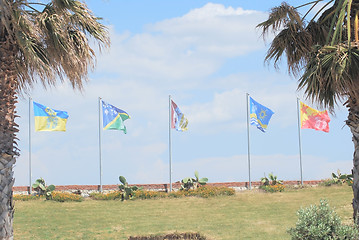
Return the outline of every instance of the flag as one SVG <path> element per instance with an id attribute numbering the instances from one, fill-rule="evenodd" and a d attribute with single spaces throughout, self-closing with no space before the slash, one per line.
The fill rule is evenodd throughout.
<path id="1" fill-rule="evenodd" d="M 66 131 L 66 125 L 68 117 L 68 113 L 65 111 L 61 111 L 50 108 L 35 102 L 33 102 L 34 111 L 35 125 L 35 131 Z"/>
<path id="2" fill-rule="evenodd" d="M 188 130 L 187 126 L 188 124 L 188 120 L 180 110 L 176 104 L 171 100 L 171 128 L 173 128 L 177 130 L 178 131 L 184 131 Z"/>
<path id="3" fill-rule="evenodd" d="M 250 97 L 250 121 L 251 125 L 257 126 L 257 128 L 263 132 L 265 132 L 271 118 L 271 117 L 274 113 L 273 111 L 266 107 L 260 104 L 254 100 Z"/>
<path id="4" fill-rule="evenodd" d="M 114 106 L 103 101 L 102 100 L 103 118 L 103 129 L 106 130 L 122 130 L 126 135 L 127 131 L 126 127 L 123 122 L 131 117 L 124 111 Z"/>
<path id="5" fill-rule="evenodd" d="M 330 118 L 327 111 L 319 111 L 308 106 L 301 102 L 300 103 L 300 114 L 301 128 L 304 129 L 313 129 L 326 132 L 329 132 L 329 126 Z"/>

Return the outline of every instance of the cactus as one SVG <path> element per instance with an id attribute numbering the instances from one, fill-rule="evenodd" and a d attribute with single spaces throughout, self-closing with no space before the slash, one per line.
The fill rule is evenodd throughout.
<path id="1" fill-rule="evenodd" d="M 48 200 L 52 198 L 52 193 L 55 189 L 55 186 L 53 185 L 46 186 L 45 180 L 42 178 L 40 178 L 35 181 L 35 183 L 31 186 L 37 191 L 37 195 L 41 196 L 45 196 Z"/>
<path id="2" fill-rule="evenodd" d="M 350 186 L 353 182 L 353 175 L 351 174 L 341 174 L 340 170 L 338 168 L 337 173 L 338 174 L 332 173 L 332 180 L 334 184 L 337 184 L 348 183 Z"/>
<path id="3" fill-rule="evenodd" d="M 121 199 L 122 201 L 130 199 L 134 198 L 133 197 L 134 192 L 141 189 L 136 186 L 129 186 L 127 181 L 125 177 L 124 176 L 120 176 L 119 179 L 122 184 L 120 186 L 119 184 L 119 189 L 121 192 Z"/>
<path id="4" fill-rule="evenodd" d="M 200 180 L 199 176 L 198 171 L 195 171 L 195 178 L 188 177 L 181 180 L 181 190 L 197 189 L 200 185 L 204 185 L 208 182 L 208 178 L 201 178 Z"/>
<path id="5" fill-rule="evenodd" d="M 261 182 L 263 185 L 264 186 L 272 185 L 273 186 L 277 184 L 283 184 L 283 180 L 279 180 L 278 181 L 277 176 L 273 175 L 273 173 L 269 173 L 268 175 L 268 179 L 265 175 L 263 176 L 265 177 L 261 178 Z"/>

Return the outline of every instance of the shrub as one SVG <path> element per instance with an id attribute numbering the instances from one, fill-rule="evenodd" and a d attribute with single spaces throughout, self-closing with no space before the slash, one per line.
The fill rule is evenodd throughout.
<path id="1" fill-rule="evenodd" d="M 281 192 L 285 190 L 285 186 L 282 184 L 278 183 L 274 185 L 261 185 L 259 188 L 267 192 L 273 193 L 276 192 Z"/>
<path id="2" fill-rule="evenodd" d="M 321 186 L 329 187 L 330 186 L 334 184 L 335 184 L 333 180 L 331 179 L 326 179 L 322 180 L 319 184 Z"/>
<path id="3" fill-rule="evenodd" d="M 304 239 L 317 240 L 329 239 L 336 240 L 344 240 L 359 239 L 359 232 L 357 228 L 353 226 L 348 226 L 342 224 L 340 219 L 335 212 L 335 211 L 330 208 L 326 200 L 320 200 L 320 205 L 312 205 L 307 208 L 302 208 L 297 212 L 298 220 L 295 227 L 288 230 L 288 232 L 291 236 L 293 240 L 300 240 Z"/>
<path id="4" fill-rule="evenodd" d="M 208 182 L 208 178 L 201 178 L 200 180 L 199 176 L 198 171 L 195 171 L 195 178 L 188 177 L 181 180 L 181 190 L 197 189 L 199 186 L 204 185 Z"/>
<path id="5" fill-rule="evenodd" d="M 13 194 L 13 199 L 16 200 L 22 201 L 37 200 L 41 198 L 40 196 L 36 195 L 37 196 L 31 195 L 25 195 L 19 194 L 15 194 L 14 196 Z"/>
<path id="6" fill-rule="evenodd" d="M 167 193 L 158 191 L 141 190 L 134 192 L 134 199 L 150 199 L 165 198 L 167 197 Z"/>
<path id="7" fill-rule="evenodd" d="M 283 184 L 283 180 L 279 180 L 278 181 L 277 176 L 273 175 L 273 173 L 269 173 L 271 174 L 268 174 L 268 179 L 265 175 L 262 179 L 261 177 L 261 181 L 262 185 L 259 188 L 267 192 L 272 192 L 270 193 L 276 192 L 280 192 L 284 191 L 285 187 Z"/>
<path id="8" fill-rule="evenodd" d="M 90 193 L 90 197 L 95 200 L 110 200 L 121 199 L 122 197 L 122 192 L 120 191 L 111 191 L 113 192 L 103 193 Z"/>
<path id="9" fill-rule="evenodd" d="M 337 173 L 338 174 L 332 173 L 331 176 L 332 174 L 332 178 L 330 179 L 326 179 L 320 183 L 320 185 L 325 186 L 337 185 L 341 185 L 345 183 L 352 187 L 353 183 L 353 178 L 352 174 L 342 174 L 338 168 Z"/>
<path id="10" fill-rule="evenodd" d="M 74 201 L 79 202 L 83 201 L 83 197 L 80 195 L 71 193 L 63 192 L 53 191 L 52 194 L 52 200 L 60 202 Z"/>
<path id="11" fill-rule="evenodd" d="M 46 199 L 50 200 L 52 196 L 52 192 L 55 190 L 55 186 L 53 185 L 46 186 L 45 180 L 42 178 L 38 178 L 32 186 L 37 192 L 39 196 L 46 196 Z"/>
<path id="12" fill-rule="evenodd" d="M 136 186 L 129 186 L 127 181 L 125 177 L 124 176 L 120 176 L 119 179 L 121 183 L 119 186 L 119 188 L 121 192 L 121 199 L 122 201 L 126 200 L 131 199 L 133 198 L 134 194 L 137 190 L 141 190 L 143 188 L 139 188 Z"/>
<path id="13" fill-rule="evenodd" d="M 130 200 L 143 199 L 152 199 L 165 198 L 169 197 L 170 198 L 178 198 L 190 196 L 206 198 L 216 196 L 230 196 L 235 194 L 235 190 L 231 188 L 225 187 L 204 186 L 196 189 L 185 190 L 168 193 L 159 191 L 139 190 L 135 191 L 132 196 Z M 109 200 L 122 199 L 122 191 L 114 191 L 105 194 L 101 193 L 90 193 L 90 197 L 95 200 Z"/>
<path id="14" fill-rule="evenodd" d="M 178 197 L 192 196 L 205 198 L 217 196 L 221 196 L 225 195 L 226 196 L 230 196 L 235 194 L 235 190 L 231 188 L 225 187 L 204 186 L 203 186 L 194 190 L 193 189 L 174 192 L 169 194 L 169 197 L 180 198 Z"/>

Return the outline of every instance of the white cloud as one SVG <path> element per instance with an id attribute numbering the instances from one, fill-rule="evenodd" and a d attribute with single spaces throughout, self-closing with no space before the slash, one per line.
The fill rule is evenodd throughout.
<path id="1" fill-rule="evenodd" d="M 132 35 L 128 33 L 116 34 L 112 28 L 112 45 L 111 54 L 100 58 L 99 65 L 99 70 L 118 73 L 128 76 L 156 81 L 163 79 L 170 83 L 179 79 L 180 87 L 193 80 L 207 76 L 217 71 L 227 58 L 240 56 L 264 47 L 255 31 L 255 24 L 263 19 L 265 14 L 254 11 L 246 11 L 240 8 L 234 9 L 230 7 L 226 8 L 222 5 L 209 3 L 203 7 L 195 10 L 179 18 L 168 19 L 154 24 L 148 25 L 144 33 Z"/>

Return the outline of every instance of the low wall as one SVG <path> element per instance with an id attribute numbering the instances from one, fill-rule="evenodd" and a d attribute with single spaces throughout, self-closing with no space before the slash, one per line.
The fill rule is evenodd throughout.
<path id="1" fill-rule="evenodd" d="M 80 194 L 86 197 L 93 192 L 99 192 L 100 188 L 100 185 L 56 185 L 56 191 L 75 192 Z M 220 183 L 206 183 L 210 186 L 227 187 L 233 188 L 237 191 L 249 189 L 249 182 L 224 182 Z M 130 184 L 130 186 L 135 186 L 141 187 L 146 190 L 161 191 L 169 191 L 169 184 L 167 183 L 165 184 Z M 29 186 L 14 186 L 13 189 L 14 194 L 29 194 Z M 108 191 L 118 190 L 118 185 L 103 185 L 102 188 L 104 192 L 110 192 Z M 323 180 L 315 180 L 313 181 L 303 181 L 303 185 L 317 185 Z M 300 185 L 301 181 L 283 181 L 283 185 Z M 171 184 L 174 191 L 180 189 L 181 184 L 180 182 L 176 182 Z M 256 189 L 262 182 L 257 181 L 251 182 L 251 186 Z"/>

